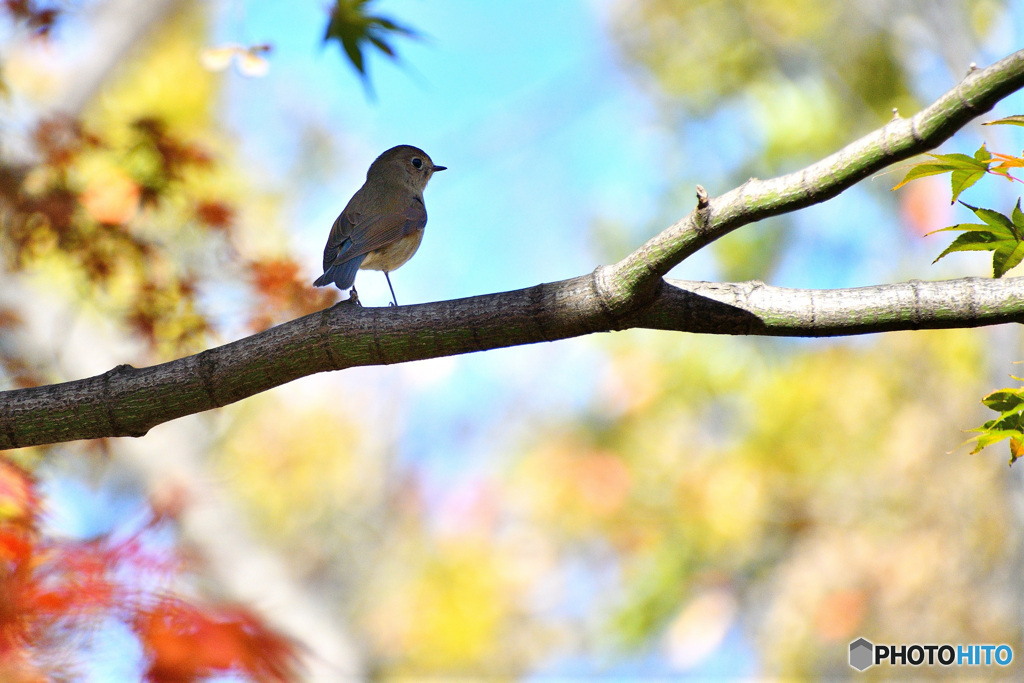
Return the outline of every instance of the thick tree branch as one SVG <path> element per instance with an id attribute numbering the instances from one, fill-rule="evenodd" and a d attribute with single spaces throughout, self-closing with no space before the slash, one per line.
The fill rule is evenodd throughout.
<path id="1" fill-rule="evenodd" d="M 970 327 L 1024 321 L 1024 277 L 997 281 L 973 278 L 940 282 L 916 282 L 841 290 L 793 290 L 752 283 L 729 284 L 665 281 L 653 302 L 623 319 L 611 318 L 593 287 L 591 275 L 527 289 L 430 304 L 392 308 L 362 308 L 341 304 L 270 329 L 262 333 L 185 358 L 147 368 L 121 366 L 99 376 L 61 384 L 0 393 L 0 449 L 107 436 L 140 436 L 156 425 L 178 417 L 219 407 L 313 373 L 358 366 L 397 363 L 574 337 L 596 332 L 636 327 L 705 333 L 798 336 L 830 336 L 901 330 Z"/>
<path id="2" fill-rule="evenodd" d="M 1024 277 L 1001 280 L 965 278 L 938 282 L 916 280 L 904 283 L 835 290 L 803 290 L 769 286 L 760 282 L 732 283 L 691 282 L 675 280 L 664 280 L 656 303 L 627 318 L 627 322 L 638 327 L 716 334 L 817 337 L 843 336 L 903 330 L 965 328 L 1024 321 Z"/>
<path id="3" fill-rule="evenodd" d="M 592 333 L 638 327 L 703 333 L 822 336 L 1024 322 L 1024 279 L 918 282 L 843 290 L 807 291 L 776 288 L 757 283 L 723 284 L 663 281 L 668 270 L 701 247 L 744 224 L 826 200 L 881 168 L 938 145 L 966 122 L 1024 84 L 1024 50 L 984 70 L 974 71 L 956 88 L 910 120 L 899 119 L 800 172 L 767 181 L 754 181 L 710 201 L 701 189 L 697 209 L 618 263 L 573 279 L 515 291 L 423 305 L 369 309 L 339 305 L 197 355 L 146 368 L 119 367 L 96 377 L 60 384 L 0 393 L 0 449 L 109 436 L 140 436 L 154 426 L 182 416 L 222 406 L 310 374 L 362 365 L 388 364 L 568 338 Z"/>

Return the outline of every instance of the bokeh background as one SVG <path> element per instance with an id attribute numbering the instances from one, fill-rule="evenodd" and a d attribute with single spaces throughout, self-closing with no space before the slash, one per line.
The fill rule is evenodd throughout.
<path id="1" fill-rule="evenodd" d="M 1024 656 L 1020 472 L 997 447 L 970 456 L 966 430 L 988 419 L 978 398 L 1005 384 L 1024 353 L 1017 329 L 901 333 L 835 340 L 748 339 L 632 331 L 391 367 L 361 368 L 306 378 L 234 405 L 160 426 L 141 439 L 68 444 L 9 453 L 39 477 L 45 535 L 90 540 L 138 532 L 152 550 L 189 559 L 176 589 L 246 606 L 298 641 L 306 676 L 319 680 L 461 676 L 511 679 L 846 676 L 848 642 L 1007 643 Z M 845 4 L 815 0 L 564 0 L 376 2 L 368 9 L 416 32 L 386 36 L 398 59 L 368 48 L 362 77 L 336 42 L 322 41 L 329 17 L 324 2 L 68 0 L 50 30 L 9 15 L 2 31 L 2 158 L 10 208 L 0 229 L 0 389 L 76 379 L 125 363 L 147 365 L 220 344 L 331 304 L 339 295 L 312 289 L 329 227 L 381 150 L 413 143 L 450 168 L 428 187 L 429 227 L 417 256 L 392 277 L 400 304 L 411 304 L 519 288 L 578 275 L 618 259 L 691 209 L 697 182 L 718 195 L 747 179 L 797 170 L 900 114 L 910 115 L 955 84 L 973 62 L 984 66 L 1024 44 L 1024 10 L 1016 3 L 985 0 Z M 956 254 L 932 266 L 944 243 L 923 234 L 971 215 L 949 204 L 948 181 L 932 177 L 891 193 L 899 172 L 872 178 L 823 205 L 744 228 L 683 263 L 672 275 L 689 279 L 746 280 L 804 288 L 847 287 L 910 279 L 992 275 L 985 254 Z M 138 680 L 148 656 L 131 629 L 112 619 L 50 647 L 86 681 Z M 943 151 L 1020 150 L 1024 131 L 970 125 Z M 1016 184 L 981 182 L 964 199 L 1006 211 L 1020 194 Z M 384 306 L 389 297 L 383 276 L 365 270 L 357 282 L 364 305 Z M 1013 95 L 992 116 L 1024 113 L 1024 97 Z"/>

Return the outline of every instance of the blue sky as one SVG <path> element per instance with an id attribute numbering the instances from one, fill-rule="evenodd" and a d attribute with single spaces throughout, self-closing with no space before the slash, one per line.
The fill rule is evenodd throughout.
<path id="1" fill-rule="evenodd" d="M 594 216 L 635 223 L 654 216 L 662 184 L 657 156 L 662 143 L 649 103 L 635 91 L 617 65 L 595 2 L 503 2 L 379 2 L 379 10 L 421 31 L 424 40 L 397 40 L 400 66 L 374 53 L 368 63 L 376 97 L 371 99 L 335 44 L 320 46 L 324 20 L 315 3 L 301 11 L 287 3 L 246 3 L 243 17 L 232 2 L 217 27 L 218 39 L 274 43 L 269 76 L 249 81 L 234 76 L 226 86 L 227 107 L 245 153 L 271 176 L 283 179 L 295 163 L 297 122 L 315 123 L 337 133 L 340 157 L 334 184 L 312 191 L 289 217 L 296 247 L 307 256 L 311 271 L 318 266 L 323 242 L 331 222 L 363 179 L 367 165 L 383 150 L 401 142 L 418 145 L 451 170 L 434 178 L 426 194 L 430 221 L 421 251 L 393 278 L 402 303 L 422 302 L 522 287 L 581 274 L 598 264 L 587 245 Z M 372 304 L 386 288 L 382 278 L 366 272 L 359 278 L 361 294 Z"/>

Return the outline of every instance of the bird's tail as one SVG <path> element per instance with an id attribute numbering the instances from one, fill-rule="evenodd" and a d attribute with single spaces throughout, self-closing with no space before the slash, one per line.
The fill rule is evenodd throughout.
<path id="1" fill-rule="evenodd" d="M 353 286 L 356 274 L 365 256 L 363 256 L 330 266 L 321 276 L 314 281 L 314 286 L 321 287 L 334 283 L 339 289 L 346 290 Z"/>

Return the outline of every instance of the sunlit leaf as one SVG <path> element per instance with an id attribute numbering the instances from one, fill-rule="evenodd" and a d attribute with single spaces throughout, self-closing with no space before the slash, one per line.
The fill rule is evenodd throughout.
<path id="1" fill-rule="evenodd" d="M 1011 437 L 1009 441 L 1010 452 L 1011 456 L 1009 462 L 1010 466 L 1018 459 L 1024 455 L 1024 437 L 1020 436 L 1016 437 Z"/>
<path id="2" fill-rule="evenodd" d="M 951 183 L 954 203 L 964 190 L 972 185 L 987 172 L 991 157 L 983 144 L 973 157 L 957 153 L 939 155 L 935 154 L 927 155 L 936 161 L 925 161 L 912 166 L 902 181 L 891 189 L 896 190 L 913 180 L 927 176 L 951 172 Z"/>
<path id="3" fill-rule="evenodd" d="M 989 251 L 993 250 L 993 244 L 998 242 L 991 232 L 967 232 L 957 237 L 933 262 L 934 264 L 948 254 L 953 252 L 964 251 Z"/>
<path id="4" fill-rule="evenodd" d="M 951 173 L 951 203 L 955 203 L 959 197 L 961 193 L 977 182 L 987 172 L 991 156 L 983 144 L 974 154 L 973 159 L 978 164 L 972 168 L 959 167 Z M 969 164 L 965 157 L 961 162 Z M 957 155 L 948 155 L 952 157 Z"/>
<path id="5" fill-rule="evenodd" d="M 1009 438 L 1020 436 L 1020 432 L 1013 430 L 990 430 L 977 437 L 976 445 L 970 454 L 976 454 L 988 446 Z"/>
<path id="6" fill-rule="evenodd" d="M 999 212 L 990 209 L 975 207 L 965 203 L 961 202 L 964 206 L 970 209 L 984 222 L 990 226 L 992 231 L 1001 239 L 1014 237 L 1014 227 L 1010 218 Z"/>
<path id="7" fill-rule="evenodd" d="M 942 232 L 951 231 L 963 231 L 986 232 L 991 233 L 991 226 L 985 224 L 963 223 L 938 229 L 925 234 L 927 236 Z"/>
<path id="8" fill-rule="evenodd" d="M 1018 238 L 1024 238 L 1024 212 L 1022 212 L 1020 207 L 1021 199 L 1019 198 L 1011 214 L 1011 221 L 1015 229 L 1014 232 Z"/>
<path id="9" fill-rule="evenodd" d="M 992 154 L 991 159 L 1001 161 L 1000 166 L 1011 167 L 1020 167 L 1024 166 L 1024 158 L 1018 157 L 997 152 Z"/>
<path id="10" fill-rule="evenodd" d="M 1010 438 L 1010 465 L 1024 455 L 1024 387 L 1016 389 L 1005 388 L 990 393 L 982 399 L 983 406 L 1000 413 L 999 417 L 986 421 L 982 426 L 971 430 L 979 433 L 976 446 L 972 453 L 976 453 L 986 446 Z M 1018 248 L 1024 256 L 1024 242 Z M 1014 254 L 1019 250 L 1014 248 Z"/>
<path id="11" fill-rule="evenodd" d="M 950 165 L 954 168 L 964 169 L 964 170 L 981 168 L 982 169 L 986 167 L 986 162 L 978 158 L 978 155 L 984 150 L 984 146 L 976 152 L 974 156 L 969 156 L 961 153 L 939 154 L 933 154 L 929 155 L 939 161 Z"/>
<path id="12" fill-rule="evenodd" d="M 1020 240 L 1015 242 L 1005 241 L 1001 241 L 1000 246 L 994 251 L 993 262 L 994 277 L 999 278 L 1011 269 L 1019 265 L 1024 258 L 1024 240 Z"/>
<path id="13" fill-rule="evenodd" d="M 938 164 L 927 162 L 912 166 L 903 179 L 891 189 L 896 190 L 912 181 L 922 177 L 941 174 L 954 170 L 949 164 Z"/>
<path id="14" fill-rule="evenodd" d="M 1007 125 L 1024 126 L 1024 115 L 1014 115 L 1006 117 L 1000 119 L 988 122 L 985 122 L 981 125 Z"/>
<path id="15" fill-rule="evenodd" d="M 951 177 L 951 188 L 952 194 L 951 203 L 955 203 L 962 192 L 970 187 L 978 181 L 985 174 L 986 170 L 963 170 L 959 169 L 952 172 Z"/>
<path id="16" fill-rule="evenodd" d="M 1006 415 L 1017 411 L 1024 410 L 1024 389 L 1017 390 L 1006 388 L 991 393 L 982 399 L 983 405 L 995 411 Z"/>
<path id="17" fill-rule="evenodd" d="M 949 231 L 960 231 L 965 233 L 956 238 L 933 262 L 934 263 L 950 253 L 960 251 L 993 251 L 993 276 L 997 279 L 1024 260 L 1024 230 L 1021 226 L 1024 222 L 1024 213 L 1020 209 L 1019 199 L 1012 213 L 1012 218 L 994 210 L 976 207 L 960 202 L 983 220 L 985 224 L 964 223 L 940 229 L 927 234 Z"/>

